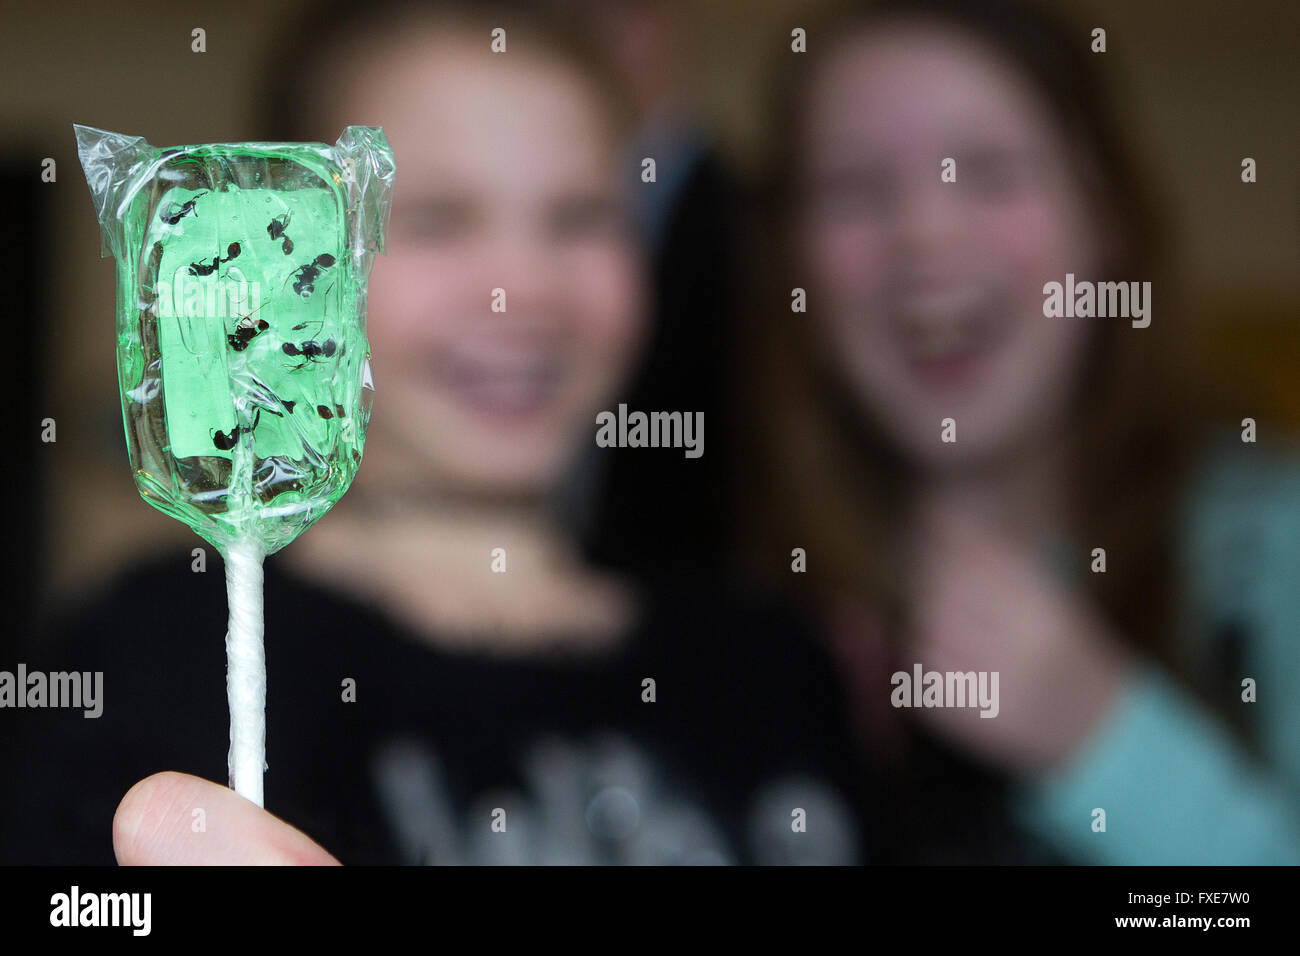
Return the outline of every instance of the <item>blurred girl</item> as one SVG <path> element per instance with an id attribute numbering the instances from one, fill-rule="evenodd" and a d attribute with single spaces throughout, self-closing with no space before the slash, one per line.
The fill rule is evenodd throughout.
<path id="1" fill-rule="evenodd" d="M 329 862 L 328 850 L 344 862 L 543 863 L 855 862 L 862 858 L 853 781 L 829 665 L 782 614 L 726 600 L 704 585 L 649 590 L 586 563 L 562 506 L 581 456 L 593 453 L 598 411 L 615 407 L 646 328 L 643 250 L 629 225 L 619 139 L 623 111 L 599 62 L 575 36 L 515 4 L 351 4 L 295 20 L 295 43 L 278 48 L 271 81 L 275 139 L 332 139 L 345 123 L 384 126 L 399 165 L 386 256 L 379 257 L 370 282 L 369 325 L 378 393 L 360 477 L 336 510 L 267 566 L 268 764 L 266 804 L 307 836 L 199 777 L 221 780 L 225 707 L 218 635 L 177 633 L 179 622 L 222 620 L 221 589 L 179 561 L 132 576 L 70 629 L 61 647 L 96 657 L 117 703 L 65 740 L 24 750 L 53 756 L 23 784 L 16 857 L 82 861 L 105 857 L 113 808 L 132 781 L 162 766 L 196 773 L 152 776 L 133 789 L 117 813 L 113 844 L 120 862 Z M 815 817 L 812 836 L 790 827 L 793 807 Z M 190 810 L 210 807 L 210 830 L 192 831 Z"/>
<path id="2" fill-rule="evenodd" d="M 765 302 L 781 306 L 755 337 L 753 394 L 768 436 L 763 457 L 749 471 L 768 566 L 797 546 L 807 549 L 807 589 L 826 611 L 855 694 L 867 752 L 895 764 L 901 857 L 910 860 L 1071 860 L 1142 864 L 1295 862 L 1300 856 L 1296 787 L 1300 779 L 1300 726 L 1294 694 L 1246 703 L 1243 679 L 1297 674 L 1297 593 L 1286 569 L 1296 567 L 1300 540 L 1271 533 L 1268 524 L 1296 527 L 1295 471 L 1270 471 L 1255 445 L 1238 445 L 1237 463 L 1204 459 L 1199 411 L 1183 388 L 1193 372 L 1178 352 L 1188 331 L 1159 251 L 1151 201 L 1095 82 L 1087 31 L 1065 32 L 1037 10 L 1010 4 L 922 0 L 858 7 L 808 31 L 808 54 L 794 57 L 778 102 L 766 236 L 774 240 Z M 1152 283 L 1150 326 L 1119 318 L 1045 316 L 1045 285 L 1078 280 Z M 905 710 L 916 663 L 926 671 L 999 674 L 1000 704 L 992 720 L 970 707 Z M 1262 577 L 1247 593 L 1236 587 L 1245 560 Z M 789 313 L 794 288 L 806 288 L 808 316 Z M 896 719 L 906 714 L 918 724 L 900 735 Z"/>

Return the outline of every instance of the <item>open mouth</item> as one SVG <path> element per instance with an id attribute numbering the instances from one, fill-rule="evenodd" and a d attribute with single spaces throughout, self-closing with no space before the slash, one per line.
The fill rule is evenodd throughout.
<path id="1" fill-rule="evenodd" d="M 1005 336 L 1009 313 L 1002 297 L 982 286 L 968 285 L 947 290 L 914 292 L 897 296 L 893 301 L 894 333 L 907 364 L 914 377 L 927 389 L 946 391 L 965 389 L 975 384 L 985 372 L 995 351 Z"/>
<path id="2" fill-rule="evenodd" d="M 562 366 L 557 357 L 487 349 L 457 349 L 445 353 L 438 365 L 438 378 L 459 403 L 476 413 L 498 418 L 527 419 L 542 415 L 553 409 L 558 402 L 563 379 Z"/>

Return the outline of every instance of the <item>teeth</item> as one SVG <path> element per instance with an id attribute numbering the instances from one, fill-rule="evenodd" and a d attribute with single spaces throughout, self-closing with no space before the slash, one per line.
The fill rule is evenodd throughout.
<path id="1" fill-rule="evenodd" d="M 937 313 L 942 315 L 972 310 L 978 305 L 983 297 L 982 291 L 977 286 L 944 292 L 932 292 L 900 296 L 897 307 L 904 313 L 913 312 L 923 314 L 932 314 Z"/>
<path id="2" fill-rule="evenodd" d="M 910 343 L 914 353 L 922 357 L 938 357 L 961 350 L 970 337 L 967 329 L 964 325 L 945 318 L 936 320 L 918 320 L 911 323 Z"/>
<path id="3" fill-rule="evenodd" d="M 549 390 L 543 381 L 518 378 L 480 381 L 466 384 L 466 391 L 480 401 L 497 405 L 512 407 L 532 406 L 543 400 Z"/>
<path id="4" fill-rule="evenodd" d="M 943 358 L 970 350 L 988 336 L 983 317 L 987 297 L 980 287 L 974 286 L 952 291 L 905 294 L 896 301 L 900 333 L 909 352 L 921 359 Z"/>
<path id="5" fill-rule="evenodd" d="M 446 365 L 447 381 L 461 394 L 473 403 L 502 410 L 528 410 L 548 402 L 557 388 L 560 378 L 559 364 L 551 360 L 498 355 L 489 360 L 484 356 L 471 357 L 459 354 Z"/>
<path id="6" fill-rule="evenodd" d="M 913 350 L 913 355 L 918 358 L 929 360 L 949 358 L 960 354 L 964 351 L 959 341 L 936 341 L 921 346 Z"/>

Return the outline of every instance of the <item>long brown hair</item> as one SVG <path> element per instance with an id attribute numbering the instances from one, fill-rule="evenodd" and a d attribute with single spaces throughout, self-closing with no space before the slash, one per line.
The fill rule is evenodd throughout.
<path id="1" fill-rule="evenodd" d="M 1069 29 L 1038 8 L 1001 0 L 889 0 L 840 6 L 808 30 L 806 56 L 783 51 L 784 67 L 768 100 L 772 107 L 768 161 L 756 203 L 755 291 L 750 313 L 757 316 L 743 357 L 747 387 L 739 397 L 755 427 L 738 498 L 745 563 L 822 605 L 835 596 L 852 595 L 880 613 L 890 634 L 905 631 L 906 597 L 901 572 L 901 535 L 907 515 L 907 467 L 882 433 L 863 418 L 839 377 L 826 368 L 806 315 L 790 314 L 790 289 L 803 286 L 790 240 L 800 155 L 799 112 L 813 78 L 830 51 L 885 26 L 919 23 L 960 30 L 1010 63 L 1039 95 L 1082 163 L 1082 185 L 1109 230 L 1100 275 L 1150 281 L 1161 311 L 1148 328 L 1132 331 L 1125 322 L 1101 321 L 1094 330 L 1071 423 L 1072 532 L 1083 547 L 1076 557 L 1081 578 L 1110 622 L 1134 645 L 1183 672 L 1175 652 L 1176 594 L 1173 541 L 1176 494 L 1197 439 L 1198 414 L 1184 385 L 1191 375 L 1184 347 L 1186 336 L 1170 279 L 1167 237 L 1148 178 L 1128 150 L 1089 50 L 1087 30 Z M 1110 568 L 1106 574 L 1087 574 L 1090 548 L 1105 547 Z M 790 553 L 797 546 L 808 550 L 808 573 L 790 574 Z"/>

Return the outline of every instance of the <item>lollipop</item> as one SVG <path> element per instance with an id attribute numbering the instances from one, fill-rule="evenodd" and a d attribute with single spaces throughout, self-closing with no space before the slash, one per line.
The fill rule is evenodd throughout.
<path id="1" fill-rule="evenodd" d="M 230 787 L 262 806 L 265 741 L 265 664 L 263 644 L 262 562 L 320 519 L 345 494 L 360 464 L 373 396 L 365 318 L 367 278 L 375 253 L 382 250 L 395 169 L 392 152 L 379 128 L 348 127 L 335 145 L 252 143 L 155 148 L 140 138 L 75 125 L 79 152 L 103 233 L 102 255 L 114 254 L 118 262 L 117 363 L 127 446 L 135 481 L 145 501 L 189 526 L 219 550 L 225 560 L 229 616 L 227 686 L 231 714 Z"/>

